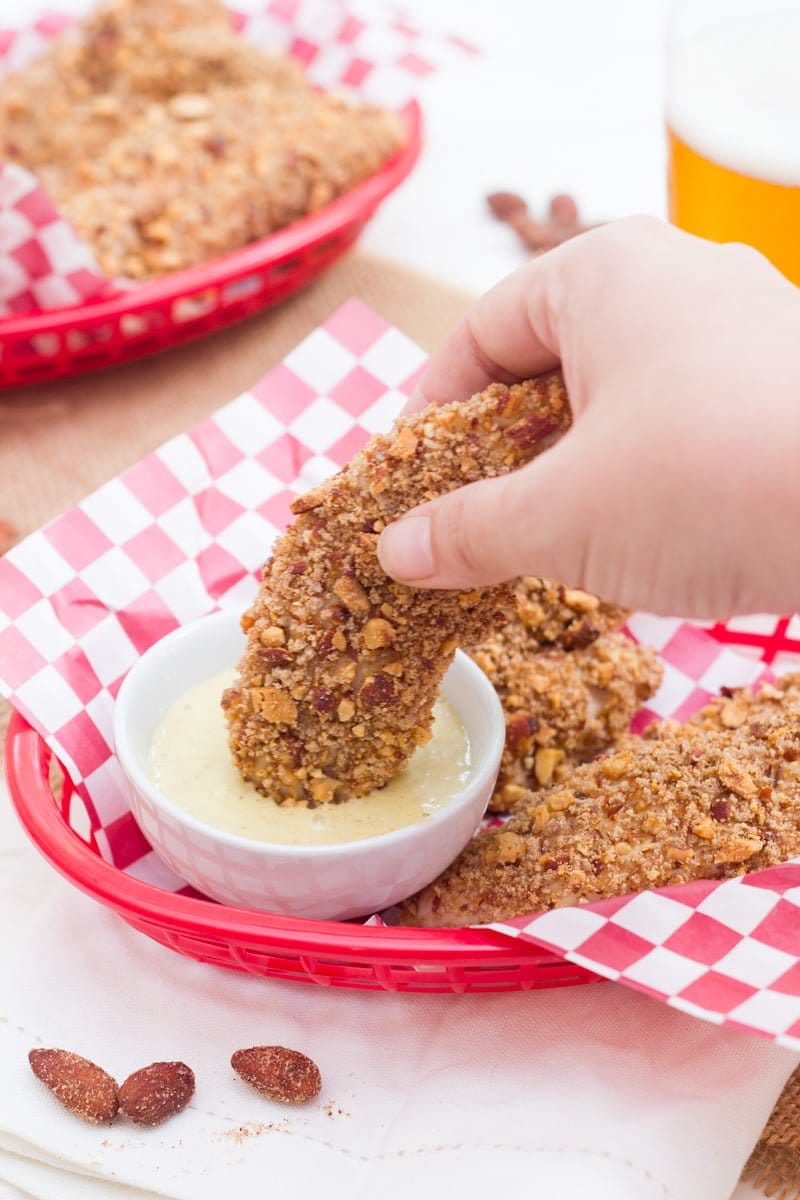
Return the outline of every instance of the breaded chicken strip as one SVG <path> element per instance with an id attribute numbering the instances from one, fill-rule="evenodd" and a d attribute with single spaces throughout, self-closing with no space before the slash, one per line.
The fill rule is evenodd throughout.
<path id="1" fill-rule="evenodd" d="M 733 729 L 725 725 L 663 729 L 651 740 L 626 736 L 613 754 L 576 768 L 564 783 L 530 798 L 530 805 L 502 827 L 479 833 L 444 874 L 404 905 L 402 923 L 426 926 L 458 926 L 492 921 L 701 878 L 722 879 L 786 861 L 800 852 L 800 677 L 794 677 L 751 704 L 751 716 Z"/>
<path id="2" fill-rule="evenodd" d="M 90 162 L 82 162 L 68 178 L 58 167 L 56 177 L 43 168 L 41 174 L 79 235 L 91 244 L 106 273 L 139 279 L 190 266 L 263 237 L 320 208 L 371 175 L 401 146 L 405 136 L 397 116 L 375 106 L 350 104 L 340 96 L 315 91 L 303 80 L 301 88 L 279 89 L 269 78 L 242 86 L 213 88 L 201 95 L 181 94 L 160 105 L 151 105 Z"/>
<path id="3" fill-rule="evenodd" d="M 107 274 L 140 280 L 196 264 L 238 248 L 311 213 L 374 173 L 404 142 L 404 128 L 393 113 L 312 88 L 298 63 L 285 54 L 267 54 L 234 31 L 228 10 L 217 0 L 111 0 L 65 31 L 41 57 L 0 83 L 0 153 L 35 171 L 79 236 L 90 243 L 100 266 Z"/>
<path id="4" fill-rule="evenodd" d="M 550 445 L 570 424 L 570 412 L 561 374 L 557 372 L 510 387 L 494 384 L 466 402 L 426 410 L 398 421 L 390 434 L 377 436 L 338 474 L 293 504 L 296 516 L 266 565 L 258 598 L 243 620 L 249 643 L 234 686 L 223 696 L 233 757 L 244 778 L 278 801 L 311 805 L 361 795 L 388 782 L 430 734 L 433 703 L 457 645 L 474 645 L 484 639 L 512 601 L 510 585 L 464 592 L 408 588 L 393 581 L 381 570 L 376 551 L 379 531 L 413 507 L 466 484 L 514 470 Z"/>
<path id="5" fill-rule="evenodd" d="M 779 713 L 800 710 L 800 673 L 782 676 L 777 682 L 736 689 L 724 689 L 721 696 L 711 701 L 696 713 L 689 722 L 690 726 L 705 730 L 737 729 L 745 725 L 754 730 L 761 722 L 771 722 Z"/>
<path id="6" fill-rule="evenodd" d="M 570 593 L 594 602 L 595 617 L 590 626 L 584 614 L 576 627 L 558 598 L 559 588 L 540 580 L 521 580 L 516 589 L 517 612 L 471 654 L 495 686 L 506 714 L 507 728 L 505 752 L 489 810 L 509 813 L 526 802 L 527 792 L 559 780 L 573 766 L 609 748 L 626 731 L 635 712 L 653 694 L 661 682 L 662 670 L 654 650 L 634 643 L 612 628 L 626 616 L 622 609 L 612 609 L 585 593 Z M 527 603 L 533 586 L 538 599 L 534 608 Z M 567 650 L 557 648 L 566 644 L 583 648 Z M 537 623 L 527 623 L 535 614 Z M 613 631 L 600 632 L 605 625 Z"/>
<path id="7" fill-rule="evenodd" d="M 0 153 L 37 172 L 43 168 L 49 184 L 88 164 L 154 102 L 164 102 L 181 93 L 204 93 L 209 87 L 272 80 L 276 86 L 305 86 L 301 70 L 284 55 L 267 55 L 238 35 L 231 26 L 230 14 L 220 0 L 113 0 L 96 8 L 54 39 L 42 55 L 0 82 Z"/>

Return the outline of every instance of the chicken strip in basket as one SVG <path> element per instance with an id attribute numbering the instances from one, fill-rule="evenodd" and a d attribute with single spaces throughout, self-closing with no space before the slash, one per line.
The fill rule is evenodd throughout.
<path id="1" fill-rule="evenodd" d="M 527 801 L 528 792 L 560 780 L 570 768 L 608 749 L 626 731 L 635 712 L 658 689 L 663 673 L 655 651 L 632 641 L 617 630 L 627 616 L 625 610 L 607 605 L 585 592 L 561 587 L 540 579 L 524 578 L 515 585 L 516 610 L 506 623 L 470 653 L 496 688 L 506 715 L 506 746 L 490 809 L 494 812 L 512 812 Z"/>
<path id="2" fill-rule="evenodd" d="M 783 862 L 800 853 L 800 676 L 791 676 L 755 695 L 742 691 L 713 703 L 700 718 L 687 726 L 661 725 L 649 739 L 627 735 L 612 754 L 575 768 L 564 782 L 531 797 L 526 808 L 513 816 L 505 826 L 480 832 L 442 875 L 402 907 L 402 923 L 425 926 L 457 926 L 483 923 L 701 878 L 723 879 Z M 745 711 L 744 719 L 731 728 L 727 706 L 732 699 Z"/>

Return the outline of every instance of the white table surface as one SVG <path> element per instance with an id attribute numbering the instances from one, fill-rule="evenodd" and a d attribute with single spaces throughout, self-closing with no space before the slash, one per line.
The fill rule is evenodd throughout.
<path id="1" fill-rule="evenodd" d="M 572 192 L 588 220 L 600 220 L 642 211 L 665 216 L 665 148 L 662 108 L 662 45 L 668 0 L 435 0 L 411 0 L 404 6 L 423 23 L 433 8 L 438 25 L 455 30 L 484 49 L 485 55 L 426 83 L 427 146 L 418 169 L 367 230 L 365 246 L 403 256 L 404 261 L 476 290 L 484 290 L 522 262 L 516 236 L 487 213 L 484 196 L 495 190 L 519 191 L 539 210 L 556 191 Z"/>
<path id="2" fill-rule="evenodd" d="M 416 172 L 384 206 L 362 239 L 363 246 L 475 291 L 484 290 L 523 261 L 515 235 L 486 214 L 485 195 L 494 190 L 516 190 L 540 208 L 555 191 L 572 192 L 587 219 L 597 220 L 641 212 L 665 215 L 665 160 L 662 105 L 664 30 L 668 0 L 435 0 L 406 0 L 403 6 L 414 20 L 462 34 L 484 50 L 484 55 L 427 82 L 425 92 L 426 146 Z M 2 25 L 22 24 L 43 10 L 83 11 L 86 1 L 0 0 Z M 732 1200 L 760 1197 L 752 1188 L 740 1185 Z"/>

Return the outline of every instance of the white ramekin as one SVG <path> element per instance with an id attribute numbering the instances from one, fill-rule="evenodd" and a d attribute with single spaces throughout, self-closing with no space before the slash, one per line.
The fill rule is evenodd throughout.
<path id="1" fill-rule="evenodd" d="M 146 652 L 129 673 L 118 694 L 114 720 L 116 751 L 127 781 L 133 814 L 154 849 L 173 870 L 206 895 L 233 906 L 308 918 L 343 919 L 381 911 L 429 883 L 456 857 L 479 825 L 492 791 L 503 749 L 505 729 L 502 708 L 488 679 L 468 656 L 459 651 L 442 684 L 442 695 L 455 709 L 469 736 L 472 763 L 467 781 L 448 803 L 421 822 L 364 840 L 331 845 L 299 847 L 253 841 L 215 828 L 186 812 L 166 798 L 148 777 L 147 760 L 155 730 L 172 704 L 189 689 L 235 663 L 245 647 L 237 613 L 223 612 L 206 617 L 171 633 Z"/>

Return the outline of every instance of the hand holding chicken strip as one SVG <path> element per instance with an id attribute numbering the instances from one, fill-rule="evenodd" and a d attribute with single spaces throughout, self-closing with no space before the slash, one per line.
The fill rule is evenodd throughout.
<path id="1" fill-rule="evenodd" d="M 233 758 L 243 777 L 280 803 L 314 805 L 361 795 L 386 784 L 430 736 L 433 707 L 442 678 L 458 645 L 472 646 L 484 639 L 513 601 L 511 585 L 456 591 L 417 589 L 393 581 L 382 569 L 375 551 L 381 529 L 417 506 L 467 484 L 514 471 L 551 445 L 570 425 L 571 415 L 561 373 L 554 372 L 510 387 L 496 383 L 466 402 L 431 408 L 398 421 L 390 434 L 376 436 L 341 472 L 293 503 L 294 519 L 267 562 L 257 599 L 242 621 L 249 641 L 234 684 L 223 696 Z"/>

